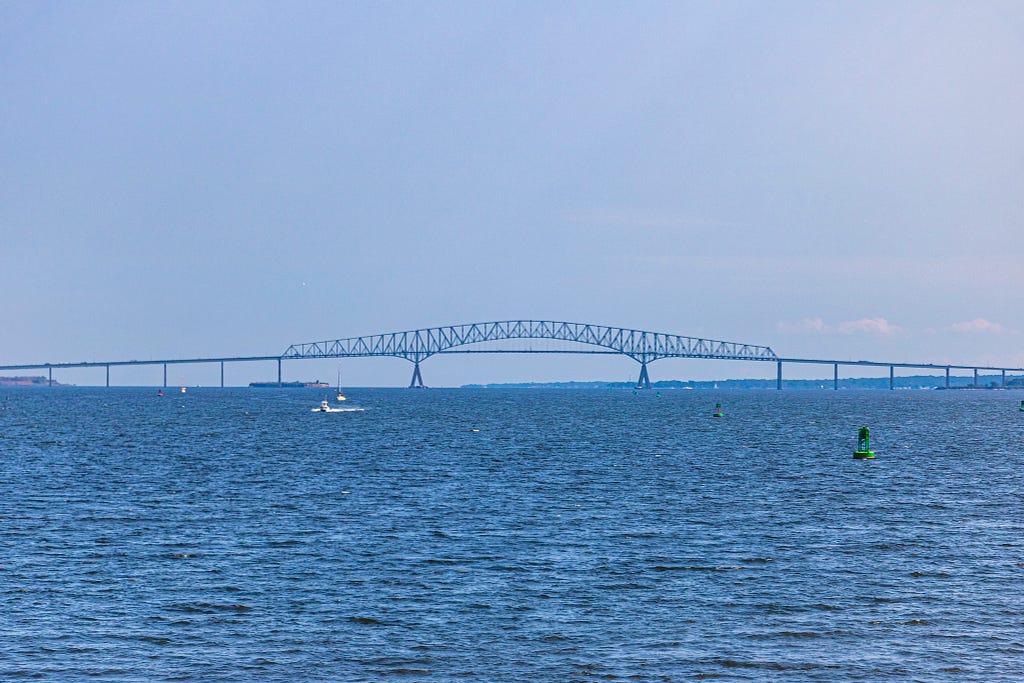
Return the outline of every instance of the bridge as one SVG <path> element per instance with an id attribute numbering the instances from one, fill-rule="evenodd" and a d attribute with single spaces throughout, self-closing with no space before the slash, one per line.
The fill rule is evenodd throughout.
<path id="1" fill-rule="evenodd" d="M 647 364 L 659 359 L 672 357 L 741 360 L 768 360 L 777 358 L 769 347 L 572 322 L 518 320 L 457 325 L 291 345 L 282 356 L 287 359 L 374 356 L 395 356 L 415 363 L 410 387 L 423 387 L 420 363 L 433 355 L 445 353 L 572 353 L 595 354 L 607 353 L 625 355 L 641 363 L 638 385 L 648 389 L 650 385 Z M 486 342 L 514 339 L 548 339 L 583 345 L 590 348 L 533 350 L 529 349 L 467 349 L 463 347 Z"/>
<path id="2" fill-rule="evenodd" d="M 950 370 L 973 370 L 976 386 L 979 371 L 1000 371 L 1004 387 L 1007 372 L 1024 372 L 1024 368 L 959 364 L 913 363 L 858 360 L 854 361 L 780 357 L 770 347 L 633 329 L 564 321 L 511 320 L 446 326 L 294 344 L 281 353 L 271 355 L 43 363 L 0 366 L 0 371 L 46 369 L 52 386 L 53 369 L 101 367 L 106 368 L 106 386 L 110 385 L 110 368 L 120 366 L 163 365 L 163 385 L 167 387 L 167 365 L 220 363 L 220 385 L 224 387 L 224 363 L 277 361 L 277 383 L 282 384 L 282 361 L 290 360 L 368 357 L 395 357 L 414 363 L 409 388 L 424 387 L 420 364 L 432 356 L 444 354 L 501 354 L 505 353 L 586 354 L 610 354 L 627 356 L 640 364 L 637 388 L 651 388 L 647 364 L 665 358 L 689 358 L 776 363 L 778 390 L 783 388 L 783 363 L 833 365 L 834 389 L 838 389 L 839 366 L 889 367 L 890 389 L 894 388 L 895 368 L 906 368 L 945 371 L 946 388 L 950 385 Z M 553 348 L 503 348 L 495 342 L 546 340 L 559 343 Z"/>

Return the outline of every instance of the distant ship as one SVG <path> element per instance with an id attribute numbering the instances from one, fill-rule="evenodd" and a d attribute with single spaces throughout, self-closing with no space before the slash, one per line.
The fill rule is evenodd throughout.
<path id="1" fill-rule="evenodd" d="M 261 388 L 329 388 L 330 384 L 318 381 L 310 382 L 283 382 L 279 383 L 275 381 L 269 382 L 251 382 L 248 387 Z"/>

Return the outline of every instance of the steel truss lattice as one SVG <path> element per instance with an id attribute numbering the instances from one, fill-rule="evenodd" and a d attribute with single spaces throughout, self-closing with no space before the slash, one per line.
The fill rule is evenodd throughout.
<path id="1" fill-rule="evenodd" d="M 281 356 L 286 359 L 385 356 L 398 357 L 417 363 L 437 354 L 469 352 L 461 347 L 493 341 L 521 339 L 546 339 L 570 342 L 597 347 L 591 350 L 556 351 L 560 353 L 616 353 L 626 355 L 643 364 L 664 358 L 691 358 L 768 361 L 778 359 L 770 347 L 582 323 L 553 321 L 513 320 L 448 326 L 297 344 L 290 346 Z M 488 349 L 481 353 L 525 353 L 529 351 Z"/>

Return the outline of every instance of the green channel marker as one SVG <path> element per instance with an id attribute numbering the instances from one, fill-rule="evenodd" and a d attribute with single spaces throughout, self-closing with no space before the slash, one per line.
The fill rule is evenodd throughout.
<path id="1" fill-rule="evenodd" d="M 713 413 L 713 417 L 718 418 L 724 417 L 721 406 L 721 403 L 716 403 L 715 412 Z"/>
<path id="2" fill-rule="evenodd" d="M 857 450 L 854 451 L 853 458 L 862 460 L 865 459 L 875 459 L 875 453 L 870 450 L 869 441 L 869 430 L 866 425 L 858 430 L 858 441 Z"/>
<path id="3" fill-rule="evenodd" d="M 1022 412 L 1024 412 L 1024 400 L 1022 400 L 1020 406 L 1019 410 Z"/>

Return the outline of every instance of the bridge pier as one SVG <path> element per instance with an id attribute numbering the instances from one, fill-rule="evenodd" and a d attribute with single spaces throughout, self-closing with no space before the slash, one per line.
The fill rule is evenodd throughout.
<path id="1" fill-rule="evenodd" d="M 163 363 L 163 388 L 166 389 L 167 387 L 167 363 Z"/>
<path id="2" fill-rule="evenodd" d="M 420 369 L 420 364 L 417 359 L 414 363 L 414 368 L 409 388 L 425 388 L 423 383 L 421 374 Z"/>
<path id="3" fill-rule="evenodd" d="M 973 384 L 974 388 L 978 388 L 978 369 L 974 367 L 973 372 Z"/>
<path id="4" fill-rule="evenodd" d="M 894 366 L 890 366 L 889 389 L 894 391 Z"/>
<path id="5" fill-rule="evenodd" d="M 833 381 L 834 387 L 833 385 L 834 390 L 838 390 L 838 363 L 834 363 L 834 376 Z"/>
<path id="6" fill-rule="evenodd" d="M 948 365 L 945 370 L 945 388 L 948 389 L 950 388 L 950 368 Z"/>
<path id="7" fill-rule="evenodd" d="M 223 388 L 224 386 L 224 363 L 222 360 L 220 363 L 220 387 Z"/>
<path id="8" fill-rule="evenodd" d="M 641 367 L 636 386 L 637 389 L 650 389 L 651 385 L 647 368 L 647 361 L 641 361 Z"/>
<path id="9" fill-rule="evenodd" d="M 1001 372 L 1001 386 L 1004 390 L 1006 387 L 1006 371 L 1004 368 Z"/>
<path id="10" fill-rule="evenodd" d="M 782 368 L 783 364 L 782 361 L 777 361 L 777 390 L 782 390 L 783 373 Z"/>
<path id="11" fill-rule="evenodd" d="M 48 386 L 52 387 L 53 383 L 52 376 L 52 368 L 48 368 Z M 1004 383 L 1005 385 L 1005 381 L 1004 379 Z"/>
<path id="12" fill-rule="evenodd" d="M 281 358 L 277 358 L 277 384 L 279 388 L 282 386 L 282 362 Z"/>
<path id="13" fill-rule="evenodd" d="M 106 370 L 106 387 L 108 387 L 109 389 L 110 383 L 110 367 L 111 366 L 107 365 L 105 366 Z"/>

